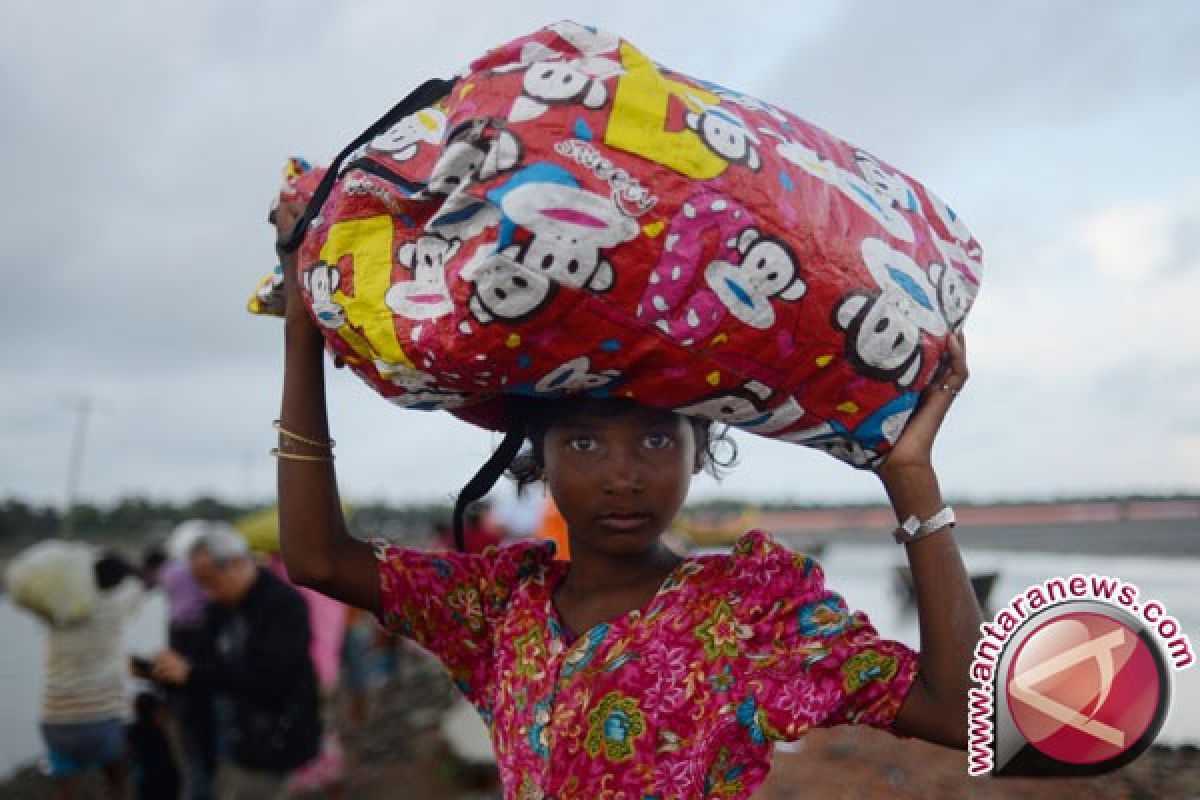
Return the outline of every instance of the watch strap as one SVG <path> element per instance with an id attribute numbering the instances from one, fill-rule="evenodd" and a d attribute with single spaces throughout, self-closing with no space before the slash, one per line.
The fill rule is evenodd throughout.
<path id="1" fill-rule="evenodd" d="M 957 521 L 953 510 L 950 506 L 946 506 L 922 523 L 914 514 L 908 517 L 893 531 L 893 539 L 900 544 L 906 544 L 917 540 L 948 526 L 953 526 Z"/>

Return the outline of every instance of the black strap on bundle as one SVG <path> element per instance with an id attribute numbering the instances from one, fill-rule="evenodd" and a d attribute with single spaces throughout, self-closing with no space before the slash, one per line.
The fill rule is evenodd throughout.
<path id="1" fill-rule="evenodd" d="M 417 88 L 369 127 L 342 150 L 334 160 L 316 190 L 303 215 L 297 222 L 288 236 L 280 245 L 280 249 L 288 253 L 295 252 L 302 242 L 307 229 L 322 207 L 339 175 L 343 163 L 351 154 L 405 117 L 430 105 L 450 93 L 456 83 L 452 80 L 430 79 Z"/>
<path id="2" fill-rule="evenodd" d="M 487 494 L 515 459 L 525 438 L 525 425 L 518 417 L 511 425 L 500 445 L 488 460 L 458 494 L 453 513 L 453 532 L 456 549 L 460 552 L 466 552 L 464 534 L 464 518 L 467 507 Z"/>

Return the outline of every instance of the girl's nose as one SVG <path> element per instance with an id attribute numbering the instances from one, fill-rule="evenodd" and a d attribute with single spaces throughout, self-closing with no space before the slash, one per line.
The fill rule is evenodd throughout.
<path id="1" fill-rule="evenodd" d="M 639 473 L 612 473 L 604 482 L 604 491 L 609 494 L 626 493 L 641 493 L 643 490 L 643 483 Z"/>
<path id="2" fill-rule="evenodd" d="M 640 493 L 644 487 L 644 467 L 634 453 L 628 452 L 626 448 L 618 447 L 613 449 L 612 455 L 604 466 L 604 473 L 601 477 L 601 484 L 606 493 L 620 493 L 629 492 Z"/>

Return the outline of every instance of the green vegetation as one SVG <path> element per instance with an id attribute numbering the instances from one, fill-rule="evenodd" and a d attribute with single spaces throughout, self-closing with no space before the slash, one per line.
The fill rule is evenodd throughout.
<path id="1" fill-rule="evenodd" d="M 72 510 L 71 527 L 75 538 L 103 541 L 118 537 L 122 539 L 151 539 L 165 536 L 181 521 L 194 518 L 233 521 L 246 514 L 262 509 L 262 505 L 230 503 L 213 497 L 202 496 L 180 503 L 137 497 L 124 498 L 108 506 L 85 503 L 76 504 Z M 11 496 L 0 504 L 0 543 L 22 543 L 62 535 L 65 519 L 61 508 L 29 503 Z M 431 525 L 435 522 L 450 520 L 450 505 L 422 505 L 395 507 L 382 503 L 353 505 L 353 528 L 366 533 L 384 532 L 391 529 Z"/>

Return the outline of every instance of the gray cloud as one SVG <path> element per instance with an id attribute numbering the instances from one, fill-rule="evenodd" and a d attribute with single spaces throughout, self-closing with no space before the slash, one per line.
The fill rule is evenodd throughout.
<path id="1" fill-rule="evenodd" d="M 780 68 L 771 84 L 781 104 L 814 117 L 864 147 L 893 150 L 915 160 L 954 152 L 996 132 L 1058 126 L 1076 126 L 1127 112 L 1131 105 L 1161 101 L 1174 104 L 1182 95 L 1196 96 L 1195 75 L 1200 74 L 1200 52 L 1194 44 L 1200 31 L 1200 7 L 1185 0 L 1155 4 L 1152 9 L 1134 4 L 1023 0 L 1000 4 L 947 4 L 924 0 L 915 3 L 881 4 L 861 0 L 847 4 L 830 29 L 804 42 Z"/>
<path id="2" fill-rule="evenodd" d="M 1168 280 L 1179 278 L 1186 274 L 1200 270 L 1200 210 L 1188 208 L 1185 215 L 1173 220 L 1168 233 L 1168 252 L 1158 270 L 1157 277 Z"/>

